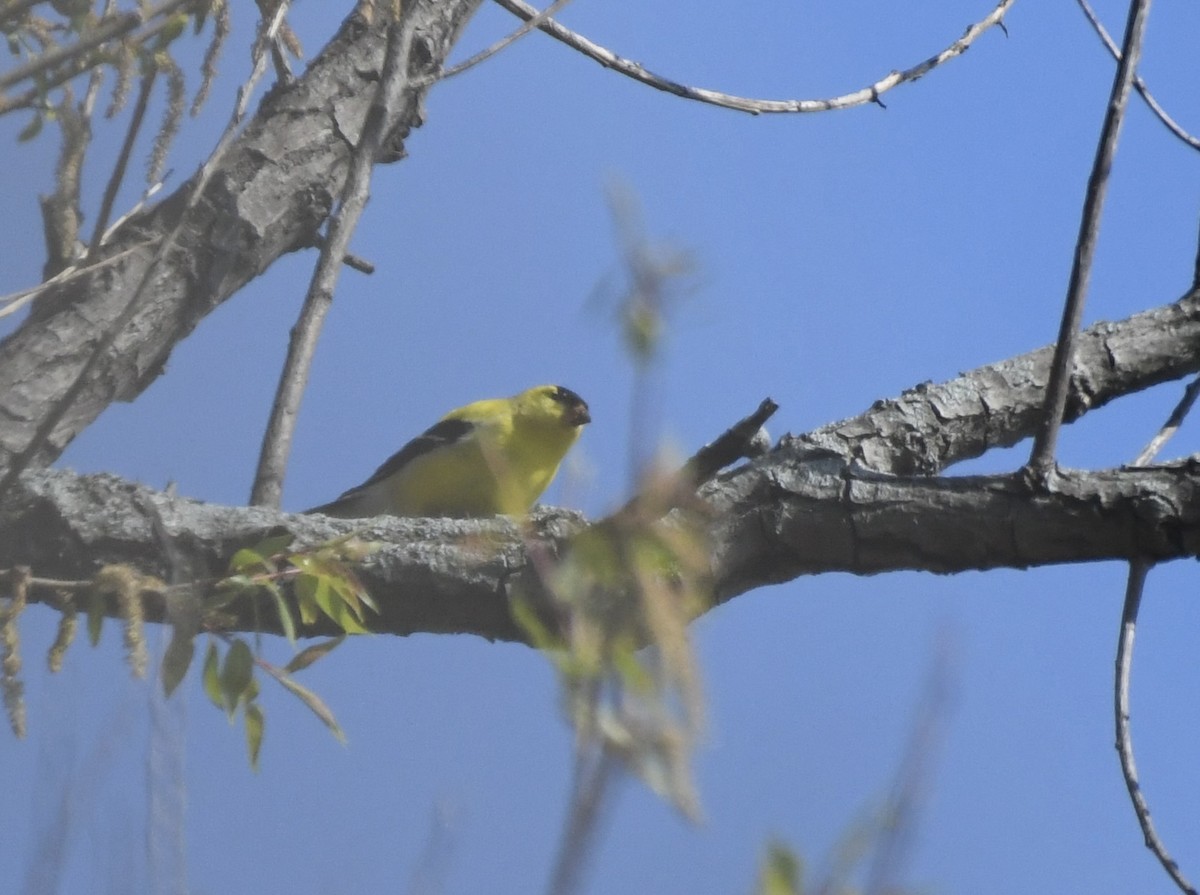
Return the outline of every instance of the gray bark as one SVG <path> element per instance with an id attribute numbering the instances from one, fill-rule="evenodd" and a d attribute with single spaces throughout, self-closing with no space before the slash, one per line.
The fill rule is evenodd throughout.
<path id="1" fill-rule="evenodd" d="M 922 570 L 941 573 L 1141 557 L 1163 561 L 1200 555 L 1200 465 L 1193 461 L 1146 468 L 1058 472 L 1043 481 L 1016 475 L 958 477 L 891 473 L 892 469 L 939 468 L 1033 434 L 1049 369 L 1050 351 L 1043 348 L 935 385 L 923 384 L 858 416 L 802 436 L 786 436 L 769 454 L 721 475 L 701 488 L 715 602 L 723 602 L 763 585 L 830 570 L 869 574 L 898 570 Z M 126 562 L 166 579 L 220 577 L 235 550 L 284 529 L 296 535 L 296 546 L 312 545 L 356 529 L 383 546 L 361 565 L 361 579 L 381 607 L 369 627 L 382 633 L 472 633 L 492 639 L 522 639 L 507 610 L 514 593 L 536 600 L 545 595 L 530 556 L 532 550 L 560 553 L 587 521 L 552 509 L 535 514 L 532 531 L 522 532 L 509 520 L 341 520 L 210 505 L 158 493 L 112 476 L 81 476 L 59 471 L 28 472 L 0 509 L 0 567 L 27 564 L 41 577 L 84 579 L 106 563 Z M 1075 418 L 1120 396 L 1200 369 L 1200 293 L 1117 323 L 1101 323 L 1084 332 L 1071 411 Z M 235 628 L 273 630 L 270 612 L 233 607 Z M 147 599 L 147 619 L 163 619 L 162 601 Z M 53 593 L 38 589 L 32 599 L 56 602 Z M 304 630 L 309 636 L 333 631 L 327 624 Z M 160 517 L 167 534 L 155 531 Z"/>
<path id="2" fill-rule="evenodd" d="M 284 254 L 313 246 L 344 182 L 350 154 L 371 101 L 384 56 L 387 23 L 370 24 L 356 13 L 350 17 L 299 80 L 270 92 L 218 166 L 198 203 L 187 215 L 175 245 L 159 265 L 136 310 L 42 446 L 30 457 L 30 468 L 47 466 L 113 401 L 131 401 L 162 373 L 172 350 L 206 316 Z M 38 298 L 26 322 L 0 344 L 0 475 L 29 447 L 33 436 L 62 398 L 109 327 L 122 316 L 165 236 L 180 223 L 195 177 L 157 205 L 125 223 L 86 272 Z M 423 0 L 404 4 L 404 15 L 416 18 L 409 74 L 418 80 L 439 70 L 460 32 L 482 0 Z M 430 84 L 415 87 L 388 128 L 393 135 L 385 161 L 400 159 L 408 132 L 422 123 L 422 102 Z"/>

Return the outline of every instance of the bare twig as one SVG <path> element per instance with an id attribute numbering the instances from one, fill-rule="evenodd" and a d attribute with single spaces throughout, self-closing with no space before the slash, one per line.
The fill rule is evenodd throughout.
<path id="1" fill-rule="evenodd" d="M 1162 428 L 1146 446 L 1131 465 L 1136 466 L 1145 466 L 1154 458 L 1164 445 L 1178 430 L 1200 393 L 1200 377 L 1196 377 L 1186 388 L 1183 396 L 1172 412 Z"/>
<path id="2" fill-rule="evenodd" d="M 288 351 L 261 451 L 250 499 L 251 505 L 278 507 L 299 406 L 306 384 L 319 333 L 329 309 L 351 237 L 368 199 L 373 167 L 388 136 L 387 124 L 410 86 L 407 74 L 412 21 L 410 16 L 404 25 L 394 20 L 389 27 L 388 42 L 379 85 L 351 159 L 339 208 L 332 217 L 299 319 L 292 330 Z"/>
<path id="3" fill-rule="evenodd" d="M 857 91 L 829 99 L 807 100 L 775 100 L 743 97 L 683 84 L 651 72 L 638 63 L 622 57 L 552 20 L 548 20 L 539 25 L 539 29 L 602 65 L 656 89 L 684 98 L 752 114 L 773 113 L 808 113 L 842 109 L 879 101 L 881 95 L 899 85 L 916 80 L 947 61 L 964 53 L 983 32 L 996 25 L 1003 27 L 1002 18 L 1015 0 L 1001 0 L 988 16 L 968 28 L 962 37 L 937 54 L 906 70 L 894 71 L 872 84 Z M 538 16 L 540 11 L 520 0 L 494 0 L 501 6 L 518 17 L 528 21 Z"/>
<path id="4" fill-rule="evenodd" d="M 1194 149 L 1200 149 L 1200 139 L 1192 135 L 1176 122 L 1157 101 L 1149 91 L 1143 79 L 1139 76 L 1134 76 L 1134 86 L 1147 105 L 1165 126 L 1176 136 Z M 1115 60 L 1120 60 L 1121 53 L 1087 0 L 1076 0 L 1079 6 L 1097 34 Z"/>
<path id="5" fill-rule="evenodd" d="M 1067 400 L 1078 332 L 1083 311 L 1107 185 L 1140 53 L 1151 0 L 1131 0 L 1123 47 L 1106 110 L 1099 143 L 1089 178 L 1069 284 L 1049 379 L 1043 424 L 1036 437 L 1028 465 L 1035 474 L 1045 474 L 1054 462 L 1057 441 Z"/>
<path id="6" fill-rule="evenodd" d="M 343 263 L 347 266 L 365 275 L 370 275 L 374 274 L 376 269 L 374 264 L 358 255 L 347 252 L 343 258 Z"/>
<path id="7" fill-rule="evenodd" d="M 72 264 L 78 256 L 79 235 L 82 216 L 80 200 L 85 157 L 91 138 L 90 117 L 84 113 L 84 103 L 75 104 L 71 85 L 66 85 L 57 111 L 62 137 L 61 147 L 55 173 L 55 189 L 53 193 L 40 198 L 47 255 L 43 268 L 43 277 L 50 277 Z"/>
<path id="8" fill-rule="evenodd" d="M 141 87 L 122 146 L 105 189 L 88 251 L 88 256 L 94 256 L 101 244 L 116 199 L 117 193 L 123 180 L 131 154 L 143 121 L 158 70 L 157 65 L 143 76 Z"/>
<path id="9" fill-rule="evenodd" d="M 494 56 L 536 28 L 567 5 L 571 0 L 555 0 L 552 4 L 535 15 L 514 31 L 460 63 L 445 69 L 441 72 L 427 77 L 428 82 L 435 80 L 445 80 L 467 71 Z M 423 83 L 416 86 L 424 86 Z"/>
<path id="10" fill-rule="evenodd" d="M 668 494 L 657 488 L 652 494 L 638 493 L 606 521 L 643 516 L 649 509 L 658 515 L 663 515 L 691 500 L 697 488 L 712 479 L 719 471 L 741 459 L 752 459 L 763 454 L 770 447 L 769 440 L 761 433 L 766 422 L 779 408 L 771 398 L 765 398 L 753 413 L 737 422 L 714 440 L 704 445 L 673 474 L 674 493 Z"/>
<path id="11" fill-rule="evenodd" d="M 1194 261 L 1193 269 L 1192 292 L 1200 291 L 1200 239 L 1198 239 L 1197 246 L 1197 252 Z"/>
<path id="12" fill-rule="evenodd" d="M 1123 776 L 1139 823 L 1143 832 L 1146 846 L 1151 850 L 1180 890 L 1188 895 L 1196 895 L 1196 891 L 1182 873 L 1159 838 L 1152 822 L 1148 805 L 1142 793 L 1134 760 L 1130 724 L 1129 692 L 1133 647 L 1138 613 L 1150 564 L 1144 560 L 1131 561 L 1122 615 L 1115 665 L 1116 670 L 1114 700 L 1116 731 L 1116 744 Z"/>
<path id="13" fill-rule="evenodd" d="M 146 240 L 134 244 L 111 256 L 86 267 L 78 264 L 74 264 L 36 286 L 5 295 L 0 297 L 0 318 L 13 314 L 34 300 L 49 289 L 63 284 L 84 274 L 93 272 L 103 267 L 117 263 L 154 241 Z"/>

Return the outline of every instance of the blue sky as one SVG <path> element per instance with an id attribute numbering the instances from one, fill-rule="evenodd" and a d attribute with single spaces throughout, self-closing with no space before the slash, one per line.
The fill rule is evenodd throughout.
<path id="1" fill-rule="evenodd" d="M 769 395 L 781 404 L 771 433 L 798 432 L 863 411 L 873 400 L 1050 342 L 1056 329 L 1086 180 L 1113 65 L 1072 2 L 1015 3 L 1003 33 L 989 32 L 962 58 L 884 97 L 887 105 L 805 117 L 751 117 L 656 94 L 535 34 L 481 67 L 436 88 L 404 162 L 377 170 L 373 197 L 352 248 L 379 266 L 371 278 L 344 271 L 301 416 L 283 503 L 295 510 L 335 497 L 450 407 L 551 380 L 580 391 L 594 411 L 572 478 L 547 496 L 598 515 L 626 498 L 631 438 L 661 438 L 684 451 L 700 446 Z M 841 836 L 883 796 L 901 756 L 939 636 L 953 643 L 955 696 L 903 882 L 928 892 L 1171 891 L 1140 839 L 1112 750 L 1111 674 L 1125 569 L 1096 564 L 1023 573 L 809 577 L 740 597 L 693 626 L 710 705 L 709 733 L 695 760 L 706 822 L 693 828 L 633 781 L 621 787 L 586 892 L 749 892 L 763 843 L 778 837 L 820 868 Z M 39 607 L 24 615 L 30 737 L 0 737 L 1 879 L 30 880 L 56 866 L 58 884 L 16 891 L 118 892 L 158 883 L 145 838 L 153 799 L 186 798 L 182 829 L 155 827 L 155 848 L 181 841 L 191 893 L 407 891 L 441 817 L 443 892 L 527 893 L 545 885 L 569 782 L 570 743 L 549 664 L 529 649 L 466 637 L 358 638 L 303 675 L 335 710 L 350 741 L 343 747 L 286 694 L 267 687 L 263 770 L 247 769 L 241 732 L 226 725 L 189 678 L 182 699 L 154 709 L 150 686 L 128 681 L 115 628 L 96 651 L 77 644 L 56 678 L 40 670 L 55 618 Z M 989 3 L 761 3 L 731 23 L 728 5 L 576 1 L 563 20 L 614 50 L 679 80 L 748 95 L 816 98 L 850 91 L 934 53 L 989 11 Z M 244 504 L 276 376 L 315 256 L 289 256 L 208 319 L 172 356 L 166 374 L 132 405 L 114 406 L 72 445 L 60 463 L 81 471 L 109 471 L 207 501 Z M 1122 136 L 1088 301 L 1087 320 L 1114 319 L 1175 299 L 1191 283 L 1200 196 L 1196 157 L 1135 102 Z M 1160 831 L 1192 878 L 1200 877 L 1200 791 L 1196 569 L 1182 562 L 1152 572 L 1137 643 L 1132 700 L 1139 769 Z M 596 286 L 620 267 L 604 191 L 618 181 L 638 195 L 650 237 L 693 254 L 700 274 L 672 317 L 654 393 L 658 432 L 630 433 L 633 375 Z M 35 282 L 42 259 L 34 185 L 49 192 L 50 143 L 14 144 L 21 122 L 4 121 L 0 183 L 10 215 L 2 273 L 6 290 Z M 1065 432 L 1060 455 L 1066 465 L 1106 467 L 1129 460 L 1162 422 L 1182 389 L 1174 385 L 1122 401 Z M 1178 120 L 1200 131 L 1193 45 L 1200 14 L 1189 5 L 1156 5 L 1142 74 Z M 218 89 L 201 119 L 188 124 L 173 163 L 177 186 L 213 142 L 247 58 L 244 28 L 227 50 Z M 339 21 L 334 5 L 301 4 L 293 23 L 312 54 Z M 486 6 L 460 43 L 463 56 L 513 27 L 506 14 Z M 185 768 L 181 780 L 146 772 L 158 743 Z M 999 471 L 1024 462 L 1026 445 L 970 466 Z M 1166 456 L 1193 453 L 1197 429 L 1186 424 Z M 1125 20 L 1122 3 L 1096 4 L 1114 32 Z M 105 168 L 97 159 L 87 189 L 98 196 Z"/>

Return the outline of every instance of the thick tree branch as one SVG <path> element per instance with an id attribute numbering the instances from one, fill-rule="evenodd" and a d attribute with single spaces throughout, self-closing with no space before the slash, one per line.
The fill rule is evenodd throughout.
<path id="1" fill-rule="evenodd" d="M 941 384 L 923 383 L 894 399 L 879 401 L 865 413 L 785 441 L 785 446 L 796 451 L 819 449 L 832 452 L 876 471 L 900 475 L 935 474 L 958 462 L 978 457 L 994 447 L 1008 447 L 1034 434 L 1041 421 L 1053 347 L 1047 347 L 976 369 Z M 1200 291 L 1192 291 L 1177 302 L 1131 316 L 1121 322 L 1100 322 L 1080 333 L 1064 421 L 1071 422 L 1114 399 L 1200 370 Z"/>
<path id="2" fill-rule="evenodd" d="M 902 569 L 945 573 L 1102 560 L 1146 558 L 1159 561 L 1200 555 L 1200 465 L 1192 462 L 1166 467 L 1054 474 L 1036 487 L 1020 476 L 943 478 L 895 477 L 855 471 L 833 459 L 806 463 L 778 451 L 729 475 L 703 493 L 713 512 L 709 527 L 713 582 L 718 603 L 763 585 L 830 570 L 869 574 Z M 168 571 L 155 530 L 157 516 L 173 539 L 178 561 L 204 576 L 222 576 L 232 552 L 284 527 L 296 536 L 298 545 L 313 545 L 356 529 L 383 546 L 360 565 L 360 577 L 382 609 L 370 626 L 381 633 L 472 633 L 492 639 L 523 640 L 507 609 L 515 592 L 536 601 L 543 590 L 530 551 L 556 552 L 586 523 L 578 516 L 543 510 L 524 533 L 508 520 L 440 520 L 380 518 L 367 522 L 281 514 L 259 508 L 221 507 L 164 495 L 110 476 L 78 476 L 61 470 L 26 473 L 0 513 L 0 566 L 29 565 L 37 577 L 86 579 L 105 563 L 129 563 L 162 577 Z M 236 630 L 271 629 L 270 613 L 241 610 L 232 621 Z M 146 620 L 163 622 L 166 611 L 160 600 L 148 600 Z M 54 601 L 53 593 L 36 589 L 30 599 Z M 318 626 L 302 632 L 308 636 L 330 632 Z"/>
<path id="3" fill-rule="evenodd" d="M 353 14 L 301 79 L 269 95 L 212 176 L 197 206 L 189 213 L 175 247 L 154 273 L 153 295 L 122 331 L 32 461 L 34 465 L 48 465 L 112 400 L 132 400 L 159 375 L 173 348 L 210 312 L 285 253 L 317 244 L 320 229 L 342 189 L 352 148 L 357 142 L 383 62 L 386 31 Z M 97 337 L 117 318 L 151 264 L 159 241 L 178 225 L 193 185 L 190 181 L 157 206 L 128 220 L 105 242 L 94 270 L 77 274 L 40 296 L 25 324 L 0 345 L 0 472 L 27 446 L 48 412 L 80 371 Z M 404 5 L 404 14 L 413 21 L 410 74 L 417 78 L 437 71 L 480 0 L 419 0 Z M 411 94 L 387 127 L 398 143 L 420 122 L 424 89 Z"/>
<path id="4" fill-rule="evenodd" d="M 700 496 L 712 507 L 709 521 L 715 592 L 722 601 L 764 584 L 833 569 L 865 574 L 903 569 L 945 572 L 1110 559 L 1167 559 L 1196 555 L 1200 539 L 1200 470 L 1194 464 L 1055 476 L 1036 488 L 1022 477 L 928 478 L 923 473 L 1032 435 L 1038 423 L 1051 351 L 1045 348 L 970 372 L 945 384 L 920 386 L 857 417 L 802 436 L 785 438 L 774 451 L 703 486 Z M 579 517 L 550 512 L 536 516 L 532 532 L 522 532 L 506 520 L 401 520 L 340 521 L 254 509 L 211 506 L 163 495 L 110 476 L 80 477 L 64 472 L 28 473 L 0 507 L 0 568 L 30 564 L 39 577 L 85 579 L 106 563 L 127 562 L 160 577 L 169 572 L 161 532 L 170 532 L 180 562 L 200 578 L 224 575 L 231 553 L 282 526 L 295 533 L 299 544 L 315 544 L 356 529 L 388 545 L 364 564 L 363 580 L 385 609 L 373 626 L 384 633 L 469 632 L 496 639 L 522 639 L 508 612 L 508 596 L 516 590 L 536 594 L 541 587 L 527 550 L 554 550 L 587 523 Z M 1200 356 L 1200 295 L 1190 294 L 1179 302 L 1083 333 L 1071 417 L 1120 396 L 1196 370 Z M 748 437 L 773 406 L 766 401 L 738 435 Z M 162 621 L 164 608 L 149 604 L 145 617 Z M 53 595 L 37 590 L 37 598 L 53 603 Z M 247 628 L 259 622 L 248 616 L 238 621 Z M 315 627 L 304 634 L 330 633 Z"/>

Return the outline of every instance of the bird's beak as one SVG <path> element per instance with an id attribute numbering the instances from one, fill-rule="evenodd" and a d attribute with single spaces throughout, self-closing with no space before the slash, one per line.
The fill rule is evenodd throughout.
<path id="1" fill-rule="evenodd" d="M 591 422 L 591 418 L 589 410 L 586 404 L 582 404 L 572 410 L 570 418 L 571 425 L 576 426 L 581 426 Z"/>

